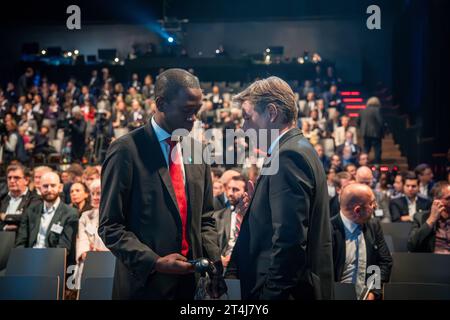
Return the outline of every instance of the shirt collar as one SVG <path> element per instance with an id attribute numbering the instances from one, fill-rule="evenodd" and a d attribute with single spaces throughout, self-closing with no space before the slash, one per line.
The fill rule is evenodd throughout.
<path id="1" fill-rule="evenodd" d="M 407 201 L 408 205 L 412 205 L 413 203 L 412 201 L 410 201 L 409 197 L 406 196 Z M 414 203 L 418 202 L 417 201 L 417 196 L 414 198 Z"/>
<path id="2" fill-rule="evenodd" d="M 26 195 L 28 191 L 28 188 L 26 188 L 24 192 L 17 197 L 15 197 L 10 193 L 12 192 L 10 192 L 7 194 L 11 197 L 9 198 L 16 199 L 20 198 Z"/>
<path id="3" fill-rule="evenodd" d="M 345 216 L 342 212 L 341 210 L 340 212 L 340 216 L 345 228 L 348 230 L 352 233 L 354 232 L 357 227 L 359 227 L 359 225 L 355 223 L 346 217 Z"/>
<path id="4" fill-rule="evenodd" d="M 268 150 L 268 154 L 272 154 L 273 149 L 274 149 L 279 142 L 279 141 L 283 135 L 284 135 L 290 130 L 292 129 L 289 129 L 287 130 L 281 134 L 273 141 Z"/>
<path id="5" fill-rule="evenodd" d="M 44 204 L 43 211 L 44 209 L 44 213 L 48 213 L 56 211 L 56 210 L 60 204 L 60 198 L 58 197 L 57 199 L 50 208 L 47 208 L 46 202 L 44 200 L 43 206 Z"/>
<path id="6" fill-rule="evenodd" d="M 152 117 L 151 122 L 151 124 L 154 130 L 159 142 L 165 141 L 167 139 L 171 137 L 172 136 L 168 133 L 158 125 L 154 119 L 154 117 Z"/>

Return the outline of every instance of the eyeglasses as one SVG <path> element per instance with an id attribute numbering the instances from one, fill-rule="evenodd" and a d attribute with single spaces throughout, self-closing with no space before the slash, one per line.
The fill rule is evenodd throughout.
<path id="1" fill-rule="evenodd" d="M 8 176 L 7 179 L 10 180 L 19 180 L 24 178 L 25 177 L 17 176 Z"/>

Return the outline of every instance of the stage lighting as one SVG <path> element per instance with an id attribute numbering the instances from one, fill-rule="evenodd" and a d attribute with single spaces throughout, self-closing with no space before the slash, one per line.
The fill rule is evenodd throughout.
<path id="1" fill-rule="evenodd" d="M 41 54 L 44 55 L 46 55 L 47 51 L 46 53 L 46 50 L 42 49 L 44 50 L 41 50 Z"/>
<path id="2" fill-rule="evenodd" d="M 299 57 L 297 60 L 298 63 L 300 64 L 304 64 L 305 61 L 303 57 Z"/>
<path id="3" fill-rule="evenodd" d="M 270 53 L 271 52 L 270 48 L 268 48 L 264 51 L 266 51 L 266 53 Z"/>
<path id="4" fill-rule="evenodd" d="M 219 48 L 218 50 L 217 48 L 215 51 L 216 54 L 219 54 L 220 52 Z"/>
<path id="5" fill-rule="evenodd" d="M 174 38 L 170 36 L 170 37 L 167 38 L 167 40 L 169 43 L 173 43 L 174 42 Z"/>
<path id="6" fill-rule="evenodd" d="M 71 57 L 72 56 L 72 52 L 70 50 L 67 54 L 68 57 Z"/>
<path id="7" fill-rule="evenodd" d="M 114 62 L 118 63 L 119 62 L 119 58 L 116 57 L 114 60 Z"/>
<path id="8" fill-rule="evenodd" d="M 77 50 L 74 50 L 74 54 L 77 55 L 79 54 L 79 50 L 75 49 Z"/>

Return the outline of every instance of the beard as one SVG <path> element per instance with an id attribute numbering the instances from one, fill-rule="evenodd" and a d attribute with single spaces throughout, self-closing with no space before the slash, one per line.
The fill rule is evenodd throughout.
<path id="1" fill-rule="evenodd" d="M 52 203 L 52 202 L 56 201 L 57 197 L 58 199 L 59 194 L 57 193 L 49 193 L 44 195 L 42 195 L 42 197 L 44 201 Z"/>

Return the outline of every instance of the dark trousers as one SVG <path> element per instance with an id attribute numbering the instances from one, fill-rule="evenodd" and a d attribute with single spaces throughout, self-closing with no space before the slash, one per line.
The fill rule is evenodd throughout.
<path id="1" fill-rule="evenodd" d="M 381 164 L 381 150 L 382 142 L 381 138 L 368 137 L 364 137 L 364 152 L 369 153 L 372 147 L 374 148 L 375 156 L 375 160 L 373 161 L 377 164 Z"/>

